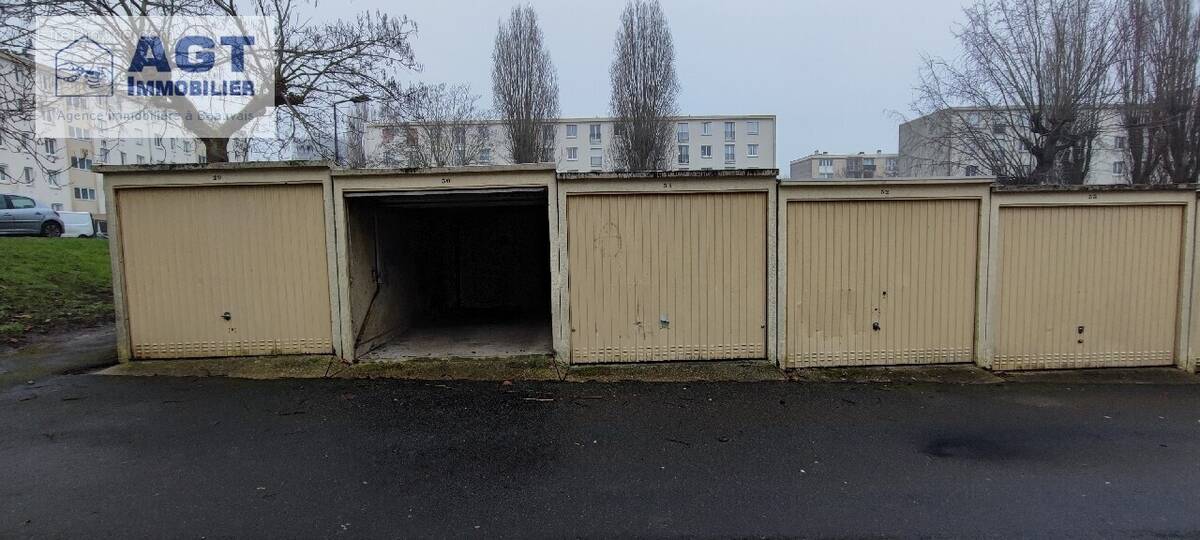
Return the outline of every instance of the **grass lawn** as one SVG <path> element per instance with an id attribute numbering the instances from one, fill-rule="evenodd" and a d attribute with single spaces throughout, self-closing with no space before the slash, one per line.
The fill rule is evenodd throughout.
<path id="1" fill-rule="evenodd" d="M 108 240 L 67 238 L 0 238 L 0 340 L 12 343 L 31 333 L 44 333 L 76 327 L 91 326 L 114 318 Z"/>

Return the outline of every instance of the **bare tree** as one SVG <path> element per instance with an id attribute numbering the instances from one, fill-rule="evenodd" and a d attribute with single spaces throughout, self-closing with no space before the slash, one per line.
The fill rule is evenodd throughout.
<path id="1" fill-rule="evenodd" d="M 493 99 L 507 139 L 509 157 L 515 163 L 530 163 L 552 160 L 554 137 L 544 137 L 547 129 L 552 127 L 559 114 L 557 75 L 548 50 L 544 48 L 543 35 L 538 23 L 536 13 L 529 5 L 514 7 L 507 21 L 499 23 L 494 47 L 492 76 L 493 88 Z"/>
<path id="2" fill-rule="evenodd" d="M 1154 97 L 1153 82 L 1151 78 L 1150 51 L 1154 45 L 1151 35 L 1153 18 L 1150 3 L 1146 0 L 1126 0 L 1120 19 L 1122 48 L 1117 64 L 1116 75 L 1121 94 L 1120 110 L 1122 127 L 1126 138 L 1125 160 L 1127 173 L 1131 182 L 1135 184 L 1155 183 L 1161 179 L 1159 146 L 1160 128 L 1151 120 Z"/>
<path id="3" fill-rule="evenodd" d="M 940 154 L 952 162 L 977 167 L 1009 181 L 1044 183 L 1080 183 L 1087 176 L 1094 140 L 1103 127 L 1104 110 L 1115 102 L 1115 93 L 1110 75 L 1118 47 L 1112 4 L 1101 0 L 980 0 L 964 10 L 967 22 L 954 34 L 963 50 L 961 58 L 953 61 L 926 57 L 914 110 L 937 120 L 921 130 L 931 144 L 946 147 Z"/>
<path id="4" fill-rule="evenodd" d="M 344 136 L 345 148 L 340 152 L 346 166 L 353 168 L 359 168 L 366 167 L 368 163 L 367 155 L 366 128 L 366 121 L 369 115 L 369 103 L 355 103 L 351 112 L 344 116 L 345 120 Z"/>
<path id="5" fill-rule="evenodd" d="M 1197 63 L 1200 59 L 1200 28 L 1190 1 L 1172 0 L 1151 0 L 1147 28 L 1150 43 L 1145 59 L 1149 69 L 1153 98 L 1150 111 L 1150 121 L 1160 133 L 1154 142 L 1164 176 L 1172 183 L 1194 182 L 1200 174 L 1200 97 L 1197 84 Z"/>
<path id="6" fill-rule="evenodd" d="M 275 57 L 275 89 L 264 95 L 266 102 L 254 105 L 274 105 L 279 124 L 277 148 L 285 148 L 293 140 L 310 138 L 328 141 L 333 103 L 354 96 L 365 94 L 377 100 L 399 101 L 405 90 L 396 80 L 400 71 L 420 68 L 413 56 L 411 41 L 416 30 L 416 24 L 404 16 L 394 17 L 376 12 L 361 14 L 352 19 L 316 23 L 303 8 L 315 4 L 315 0 L 174 0 L 167 2 L 130 2 L 126 0 L 8 0 L 0 4 L 0 46 L 12 51 L 28 51 L 32 45 L 33 19 L 39 16 L 90 16 L 103 17 L 241 15 L 267 17 L 274 26 L 276 42 L 272 46 Z M 234 120 L 217 125 L 204 125 L 194 128 L 194 135 L 204 143 L 208 162 L 228 161 L 228 133 L 242 127 Z M 196 111 L 187 100 L 172 98 L 169 106 L 179 111 Z M 2 102 L 0 109 L 10 109 L 12 104 Z"/>
<path id="7" fill-rule="evenodd" d="M 616 168 L 627 170 L 656 170 L 666 168 L 673 155 L 673 118 L 677 113 L 676 102 L 679 92 L 679 84 L 674 65 L 675 58 L 672 38 L 666 18 L 657 0 L 630 0 L 622 13 L 614 47 L 614 58 L 610 71 L 612 88 L 610 102 L 611 114 L 614 118 L 615 135 L 612 146 L 612 159 Z"/>
<path id="8" fill-rule="evenodd" d="M 58 178 L 59 185 L 52 182 L 51 188 L 66 187 L 65 150 L 58 141 L 35 138 L 35 87 L 40 77 L 53 76 L 36 68 L 33 60 L 27 54 L 0 49 L 0 140 L 5 145 L 30 158 L 30 162 L 39 170 L 49 173 L 48 178 Z M 0 184 L 26 184 L 35 181 L 14 170 L 0 174 Z"/>
<path id="9" fill-rule="evenodd" d="M 477 106 L 480 95 L 472 94 L 469 85 L 454 85 L 439 84 L 419 86 L 404 104 L 386 104 L 382 112 L 382 140 L 378 154 L 368 163 L 373 166 L 398 167 L 439 167 L 469 165 L 488 160 L 492 144 L 491 131 L 486 113 Z"/>

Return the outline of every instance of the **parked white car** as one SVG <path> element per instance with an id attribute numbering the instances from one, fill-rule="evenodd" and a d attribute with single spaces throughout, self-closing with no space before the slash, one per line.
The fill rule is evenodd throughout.
<path id="1" fill-rule="evenodd" d="M 95 236 L 94 222 L 89 212 L 74 212 L 60 211 L 59 214 L 64 225 L 63 237 L 90 237 Z"/>

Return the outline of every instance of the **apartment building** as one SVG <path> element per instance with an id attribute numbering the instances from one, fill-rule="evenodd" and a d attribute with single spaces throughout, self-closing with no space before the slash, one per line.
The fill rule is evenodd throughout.
<path id="1" fill-rule="evenodd" d="M 872 153 L 860 152 L 852 154 L 832 154 L 815 150 L 811 155 L 790 161 L 789 178 L 793 180 L 834 179 L 867 179 L 899 176 L 897 153 L 884 153 L 879 149 Z"/>
<path id="2" fill-rule="evenodd" d="M 938 177 L 991 175 L 991 171 L 976 158 L 973 140 L 983 139 L 994 142 L 991 151 L 1013 156 L 1013 160 L 1032 169 L 1033 158 L 1020 146 L 1013 134 L 1016 130 L 1028 128 L 1019 125 L 1014 126 L 1009 116 L 978 108 L 954 108 L 939 111 L 905 122 L 899 127 L 898 140 L 899 147 L 898 174 L 905 177 Z M 1123 130 L 1120 111 L 1110 110 L 1101 113 L 1099 133 L 1093 144 L 1086 184 L 1129 184 L 1125 161 L 1127 139 Z M 976 139 L 974 133 L 983 135 Z"/>
<path id="3" fill-rule="evenodd" d="M 776 168 L 776 120 L 774 115 L 715 115 L 711 116 L 681 116 L 674 119 L 673 153 L 667 170 L 763 169 Z M 612 156 L 612 147 L 616 126 L 612 118 L 600 117 L 560 118 L 545 135 L 554 140 L 553 149 L 545 161 L 554 161 L 559 172 L 617 171 Z M 420 135 L 416 129 L 402 124 L 368 123 L 364 143 L 368 162 L 373 164 L 386 163 L 396 166 L 409 166 L 402 155 L 404 144 L 417 145 Z M 486 140 L 476 149 L 471 140 L 478 137 L 478 129 L 462 129 L 462 133 L 455 135 L 454 144 L 461 145 L 461 157 L 454 165 L 472 165 L 511 164 L 503 131 L 495 122 L 484 126 L 483 136 Z M 385 152 L 393 152 L 395 156 L 380 156 Z"/>
<path id="4" fill-rule="evenodd" d="M 149 164 L 202 162 L 205 154 L 203 145 L 195 139 L 168 139 L 134 128 L 116 138 L 96 138 L 92 128 L 71 126 L 65 138 L 36 138 L 33 123 L 21 120 L 8 127 L 0 137 L 0 192 L 28 196 L 57 210 L 91 212 L 100 231 L 106 231 L 106 216 L 102 176 L 92 171 L 93 164 Z M 4 78 L 1 90 L 33 96 L 33 83 L 45 90 L 53 84 L 53 73 L 41 69 L 34 75 L 32 61 L 26 57 L 0 50 L 0 77 Z M 68 98 L 66 106 L 71 107 L 80 98 Z"/>

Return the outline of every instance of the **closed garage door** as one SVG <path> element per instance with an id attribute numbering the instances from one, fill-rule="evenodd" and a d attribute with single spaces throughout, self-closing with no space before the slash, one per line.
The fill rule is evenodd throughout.
<path id="1" fill-rule="evenodd" d="M 329 287 L 322 187 L 317 185 L 121 189 L 118 193 L 128 324 L 134 358 L 157 358 L 318 353 L 332 353 Z"/>
<path id="2" fill-rule="evenodd" d="M 1100 206 L 1004 207 L 1000 208 L 998 314 L 994 369 L 1051 369 L 1118 366 L 1173 365 L 1183 228 L 1183 206 L 1133 206 Z"/>
<path id="3" fill-rule="evenodd" d="M 905 201 L 856 201 L 792 202 L 788 204 L 785 364 L 792 367 L 921 364 L 972 361 L 978 255 L 978 200 Z"/>
<path id="4" fill-rule="evenodd" d="M 703 194 L 656 194 L 572 195 L 567 198 L 571 347 L 573 362 L 637 362 L 674 360 L 757 359 L 766 356 L 766 247 L 767 199 L 765 193 L 707 193 Z"/>

